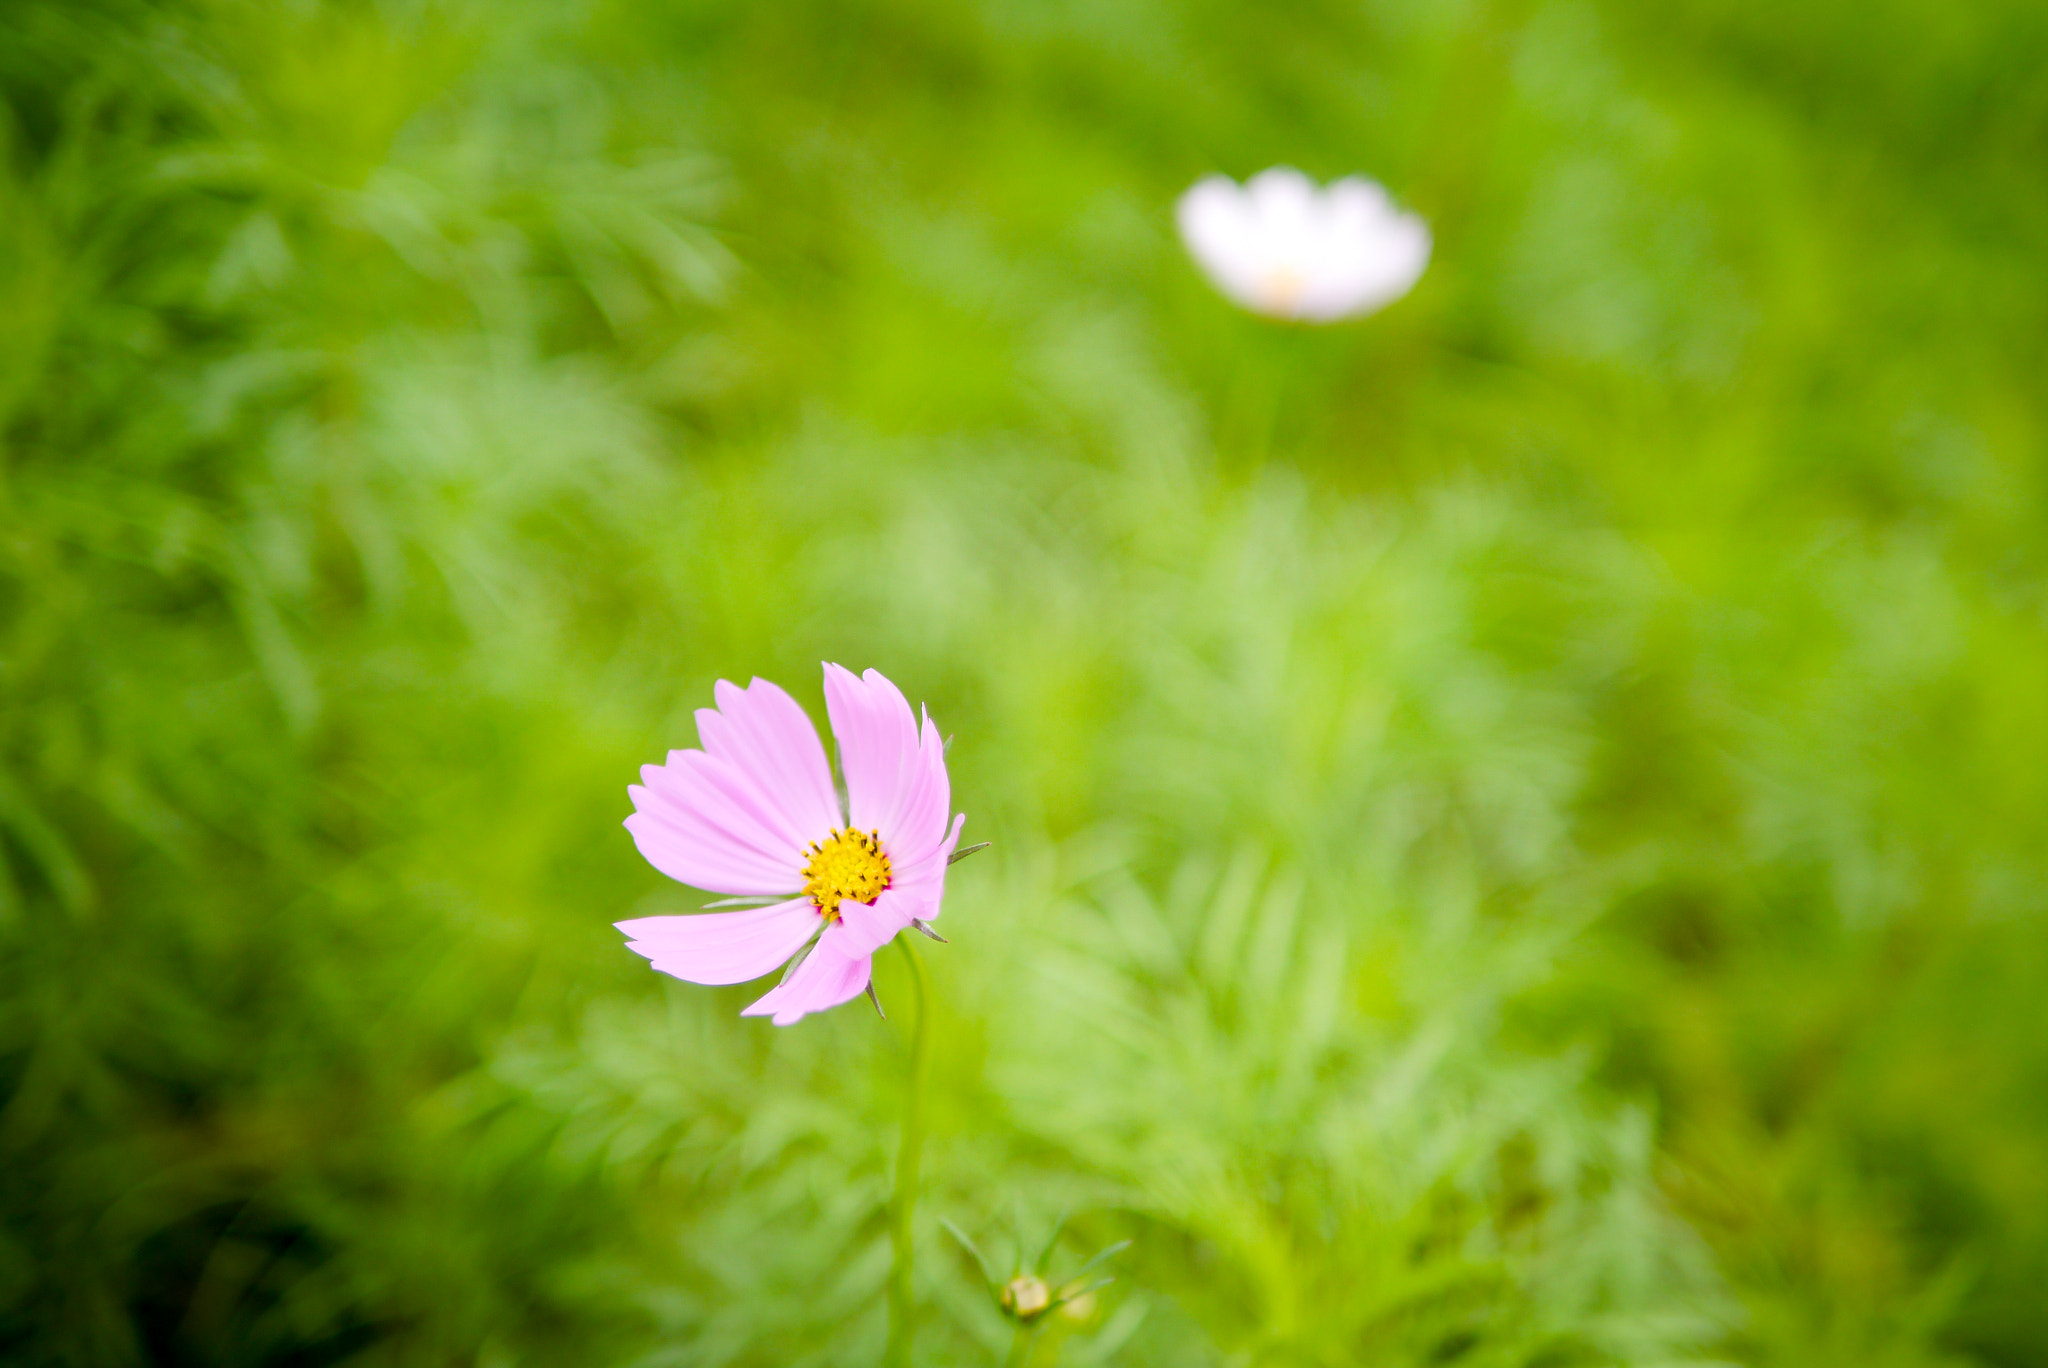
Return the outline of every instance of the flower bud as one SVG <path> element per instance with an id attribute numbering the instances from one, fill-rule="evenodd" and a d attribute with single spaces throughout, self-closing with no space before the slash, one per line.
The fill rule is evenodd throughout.
<path id="1" fill-rule="evenodd" d="M 1067 1295 L 1058 1308 L 1058 1315 L 1063 1319 L 1076 1324 L 1085 1324 L 1093 1317 L 1098 1305 L 1098 1299 L 1094 1290 L 1084 1290 L 1075 1295 Z"/>
<path id="2" fill-rule="evenodd" d="M 1020 1320 L 1031 1320 L 1045 1311 L 1051 1302 L 1051 1290 L 1043 1279 L 1035 1275 L 1023 1274 L 1014 1278 L 1000 1289 L 999 1300 L 1004 1311 Z"/>

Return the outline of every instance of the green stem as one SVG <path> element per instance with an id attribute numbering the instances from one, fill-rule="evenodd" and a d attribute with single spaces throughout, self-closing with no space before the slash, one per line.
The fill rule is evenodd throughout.
<path id="1" fill-rule="evenodd" d="M 1035 1336 L 1034 1328 L 1018 1325 L 1014 1331 L 1011 1347 L 1005 1362 L 1005 1368 L 1026 1368 Z"/>
<path id="2" fill-rule="evenodd" d="M 891 1235 L 894 1255 L 889 1284 L 889 1338 L 885 1361 L 892 1368 L 911 1368 L 914 1324 L 913 1245 L 912 1221 L 918 1188 L 923 1131 L 922 1100 L 929 1057 L 930 994 L 925 969 L 905 933 L 896 939 L 909 966 L 915 1009 L 908 1082 L 903 1108 L 891 1214 Z"/>

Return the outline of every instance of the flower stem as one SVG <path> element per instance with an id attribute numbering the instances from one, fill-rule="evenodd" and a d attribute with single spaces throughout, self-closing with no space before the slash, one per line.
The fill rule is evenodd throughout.
<path id="1" fill-rule="evenodd" d="M 1028 1363 L 1035 1336 L 1033 1328 L 1018 1324 L 1014 1331 L 1011 1346 L 1005 1361 L 1005 1368 L 1024 1368 Z"/>
<path id="2" fill-rule="evenodd" d="M 891 1235 L 894 1255 L 889 1284 L 889 1339 L 884 1361 L 892 1368 L 911 1368 L 914 1325 L 913 1244 L 912 1220 L 917 1193 L 923 1134 L 922 1099 L 929 1058 L 930 995 L 925 969 L 906 935 L 895 940 L 909 965 L 915 1009 L 908 1080 L 902 1114 L 891 1216 Z"/>

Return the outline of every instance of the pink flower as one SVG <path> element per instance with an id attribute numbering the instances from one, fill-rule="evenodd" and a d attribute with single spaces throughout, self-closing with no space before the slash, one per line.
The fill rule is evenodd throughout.
<path id="1" fill-rule="evenodd" d="M 950 791 L 942 740 L 928 714 L 920 726 L 898 688 L 872 668 L 862 677 L 829 662 L 823 667 L 827 710 L 839 748 L 849 810 L 843 816 L 823 747 L 805 711 L 781 688 L 757 677 L 746 690 L 721 680 L 713 691 L 718 707 L 696 712 L 702 750 L 671 750 L 665 765 L 642 767 L 643 785 L 628 788 L 636 810 L 625 823 L 642 855 L 661 872 L 698 889 L 773 902 L 742 911 L 647 917 L 616 923 L 655 969 L 701 985 L 733 984 L 763 976 L 810 944 L 808 957 L 742 1015 L 770 1015 L 779 1027 L 858 996 L 869 984 L 872 954 L 915 921 L 938 916 L 947 871 L 965 816 L 949 817 Z"/>

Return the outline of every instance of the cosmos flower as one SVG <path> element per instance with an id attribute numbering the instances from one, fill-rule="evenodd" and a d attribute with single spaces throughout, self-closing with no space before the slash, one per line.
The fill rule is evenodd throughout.
<path id="1" fill-rule="evenodd" d="M 1241 186 L 1221 175 L 1203 179 L 1180 198 L 1177 213 L 1180 230 L 1191 254 L 1222 293 L 1246 309 L 1276 318 L 1326 322 L 1378 309 L 1406 294 L 1423 272 L 1431 251 L 1431 235 L 1421 218 L 1396 210 L 1382 187 L 1360 177 L 1347 177 L 1321 189 L 1293 167 L 1272 167 Z"/>
<path id="2" fill-rule="evenodd" d="M 942 740 L 928 714 L 920 725 L 898 688 L 872 668 L 862 677 L 830 662 L 823 667 L 827 709 L 839 749 L 848 804 L 844 814 L 818 734 L 800 705 L 773 683 L 756 678 L 746 690 L 721 680 L 713 691 L 717 707 L 696 712 L 701 749 L 670 751 L 666 764 L 642 767 L 643 785 L 628 788 L 636 811 L 624 821 L 642 855 L 658 870 L 687 885 L 763 905 L 739 911 L 645 917 L 616 924 L 657 970 L 700 985 L 733 984 L 761 977 L 809 947 L 809 952 L 777 986 L 743 1011 L 785 1025 L 853 998 L 869 986 L 872 955 L 904 928 L 936 918 L 964 815 L 949 818 L 950 791 Z"/>

